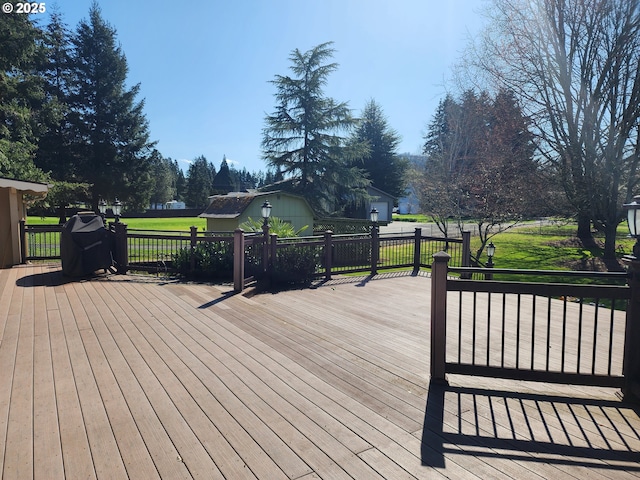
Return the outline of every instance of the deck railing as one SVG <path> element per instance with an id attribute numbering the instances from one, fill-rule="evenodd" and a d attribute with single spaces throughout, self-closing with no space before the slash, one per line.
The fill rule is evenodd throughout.
<path id="1" fill-rule="evenodd" d="M 245 253 L 241 269 L 239 259 L 234 264 L 234 277 L 241 275 L 241 279 L 234 279 L 234 284 L 241 289 L 257 279 L 260 272 L 266 272 L 275 259 L 283 249 L 294 247 L 313 252 L 318 259 L 314 276 L 330 279 L 332 274 L 367 272 L 374 274 L 381 270 L 408 268 L 418 271 L 422 268 L 430 268 L 433 253 L 442 250 L 448 251 L 452 258 L 451 264 L 457 266 L 470 266 L 469 253 L 470 233 L 463 232 L 462 238 L 444 238 L 423 235 L 421 229 L 400 234 L 379 234 L 377 227 L 367 234 L 355 234 L 335 235 L 329 231 L 320 236 L 288 238 L 280 238 L 271 234 L 265 243 L 264 234 L 239 232 L 229 233 L 199 232 L 196 227 L 191 227 L 190 231 L 173 231 L 128 229 L 125 223 L 112 223 L 108 226 L 114 237 L 114 258 L 118 271 L 123 273 L 129 270 L 152 272 L 176 272 L 175 258 L 180 251 L 191 250 L 189 272 L 194 273 L 195 249 L 201 243 L 222 242 L 228 245 L 227 251 Z M 60 258 L 59 244 L 62 226 L 23 226 L 24 243 L 27 247 L 23 254 L 23 261 Z M 239 234 L 244 235 L 241 244 L 233 237 Z"/>
<path id="2" fill-rule="evenodd" d="M 431 372 L 434 379 L 442 381 L 447 373 L 562 383 L 624 387 L 624 352 L 628 347 L 626 319 L 628 303 L 632 296 L 632 290 L 627 284 L 627 272 L 570 272 L 448 267 L 449 256 L 442 252 L 435 255 L 432 271 L 431 314 Z M 566 276 L 588 278 L 591 284 L 547 283 L 526 281 L 531 275 Z M 454 277 L 450 274 L 482 275 L 519 274 L 521 281 L 472 280 Z"/>

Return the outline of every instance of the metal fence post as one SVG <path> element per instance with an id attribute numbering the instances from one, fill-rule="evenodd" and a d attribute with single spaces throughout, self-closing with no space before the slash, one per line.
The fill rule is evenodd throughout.
<path id="1" fill-rule="evenodd" d="M 193 274 L 195 270 L 195 250 L 197 243 L 197 226 L 191 226 L 190 229 L 190 273 Z"/>
<path id="2" fill-rule="evenodd" d="M 325 280 L 331 280 L 332 258 L 333 254 L 332 249 L 332 237 L 333 233 L 330 229 L 324 232 L 324 254 L 325 276 Z"/>
<path id="3" fill-rule="evenodd" d="M 415 228 L 414 247 L 413 271 L 414 274 L 416 274 L 420 271 L 421 261 L 421 250 L 422 228 Z"/>
<path id="4" fill-rule="evenodd" d="M 234 231 L 234 267 L 233 271 L 234 279 L 234 291 L 238 292 L 242 292 L 244 288 L 244 268 L 245 264 L 244 257 L 245 253 L 244 238 L 244 232 L 241 228 Z"/>
<path id="5" fill-rule="evenodd" d="M 23 219 L 19 220 L 20 242 L 20 249 L 21 263 L 24 264 L 26 263 L 27 253 L 27 242 L 26 221 Z"/>
<path id="6" fill-rule="evenodd" d="M 628 303 L 626 319 L 623 373 L 625 386 L 622 391 L 625 401 L 640 402 L 640 289 L 640 261 L 633 259 L 626 258 L 622 260 L 628 266 L 629 278 L 628 283 L 631 290 L 631 297 Z"/>
<path id="7" fill-rule="evenodd" d="M 470 249 L 471 231 L 462 231 L 462 250 L 461 267 L 471 267 L 471 253 Z M 460 278 L 467 279 L 471 278 L 471 273 L 462 273 Z"/>
<path id="8" fill-rule="evenodd" d="M 119 274 L 126 274 L 128 270 L 128 253 L 127 230 L 127 224 L 118 222 L 114 224 L 115 244 L 115 260 L 117 272 Z"/>
<path id="9" fill-rule="evenodd" d="M 452 257 L 445 252 L 441 251 L 433 255 L 431 283 L 431 328 L 430 333 L 431 337 L 430 360 L 430 365 L 431 379 L 435 381 L 446 382 L 445 373 L 446 351 L 446 332 L 447 280 L 448 262 Z"/>

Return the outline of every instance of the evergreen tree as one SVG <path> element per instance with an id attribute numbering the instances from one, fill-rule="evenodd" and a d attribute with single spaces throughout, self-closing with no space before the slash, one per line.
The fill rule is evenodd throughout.
<path id="1" fill-rule="evenodd" d="M 2 14 L 0 18 L 0 91 L 0 176 L 24 180 L 43 181 L 47 178 L 44 172 L 34 164 L 34 156 L 43 127 L 48 121 L 48 111 L 41 77 L 38 73 L 42 65 L 41 32 L 33 23 L 28 15 Z"/>
<path id="2" fill-rule="evenodd" d="M 72 39 L 73 48 L 72 57 L 71 119 L 76 136 L 74 140 L 78 146 L 78 166 L 84 180 L 92 184 L 92 200 L 95 208 L 100 197 L 110 199 L 118 197 L 125 202 L 126 206 L 134 209 L 145 208 L 148 204 L 152 185 L 150 156 L 153 145 L 149 140 L 148 125 L 143 112 L 144 102 L 135 102 L 140 89 L 139 83 L 130 89 L 125 88 L 128 69 L 125 55 L 117 44 L 115 29 L 102 18 L 100 9 L 95 2 L 89 11 L 89 19 L 80 22 Z"/>
<path id="3" fill-rule="evenodd" d="M 82 172 L 76 171 L 77 160 L 73 147 L 71 126 L 68 120 L 69 114 L 69 90 L 71 74 L 71 66 L 69 54 L 71 48 L 70 39 L 70 33 L 63 21 L 62 15 L 54 10 L 44 33 L 44 43 L 46 50 L 46 62 L 43 72 L 45 92 L 51 109 L 52 119 L 43 135 L 40 139 L 35 161 L 38 166 L 46 171 L 50 171 L 53 178 L 59 181 L 72 181 L 82 176 Z"/>
<path id="4" fill-rule="evenodd" d="M 153 187 L 150 198 L 150 203 L 156 207 L 174 199 L 175 195 L 175 173 L 173 169 L 171 159 L 165 159 L 155 148 L 151 156 L 153 175 Z"/>
<path id="5" fill-rule="evenodd" d="M 235 190 L 232 175 L 227 161 L 224 155 L 219 170 L 215 176 L 212 183 L 212 194 L 222 195 Z"/>
<path id="6" fill-rule="evenodd" d="M 323 90 L 330 74 L 337 69 L 337 63 L 327 63 L 333 56 L 332 43 L 328 41 L 304 53 L 296 49 L 290 55 L 292 76 L 277 75 L 272 82 L 276 88 L 276 111 L 266 117 L 262 143 L 263 157 L 269 166 L 278 169 L 289 181 L 289 189 L 306 197 L 316 211 L 330 213 L 340 209 L 343 200 L 341 196 L 344 191 L 349 191 L 351 195 L 364 195 L 368 183 L 361 169 L 353 165 L 364 153 L 361 145 L 349 144 L 343 134 L 348 134 L 356 125 L 347 104 L 325 96 Z"/>
<path id="7" fill-rule="evenodd" d="M 359 123 L 353 137 L 356 143 L 365 143 L 369 150 L 362 160 L 363 169 L 367 172 L 373 186 L 388 193 L 397 198 L 403 196 L 406 187 L 405 174 L 408 167 L 408 162 L 397 155 L 397 148 L 400 142 L 400 137 L 397 132 L 389 127 L 381 107 L 372 99 L 366 104 Z"/>
<path id="8" fill-rule="evenodd" d="M 198 156 L 190 165 L 187 174 L 185 201 L 188 206 L 192 208 L 205 208 L 208 204 L 208 197 L 212 195 L 213 187 L 213 180 L 216 174 L 215 167 L 203 156 Z"/>

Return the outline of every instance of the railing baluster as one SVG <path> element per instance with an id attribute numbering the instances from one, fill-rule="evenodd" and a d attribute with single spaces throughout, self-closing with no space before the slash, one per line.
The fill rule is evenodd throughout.
<path id="1" fill-rule="evenodd" d="M 502 323 L 501 346 L 501 367 L 505 368 L 504 367 L 505 361 L 505 343 L 506 321 L 506 295 L 504 292 L 502 295 Z"/>
<path id="2" fill-rule="evenodd" d="M 577 365 L 576 367 L 577 373 L 581 373 L 582 353 L 582 338 L 583 316 L 583 307 L 584 299 L 580 297 L 579 302 L 579 312 L 578 319 L 579 323 L 578 328 L 578 338 L 577 361 Z"/>
<path id="3" fill-rule="evenodd" d="M 473 292 L 473 312 L 472 335 L 472 364 L 476 364 L 476 356 L 475 354 L 476 350 L 476 346 L 477 312 L 477 292 Z"/>
<path id="4" fill-rule="evenodd" d="M 486 365 L 490 365 L 490 334 L 491 328 L 490 330 L 491 324 L 491 294 L 489 291 L 487 300 L 488 304 L 487 317 L 487 339 L 486 346 L 487 350 L 486 355 Z"/>
<path id="5" fill-rule="evenodd" d="M 520 363 L 519 359 L 520 355 L 520 346 L 521 316 L 520 314 L 521 310 L 521 294 L 517 294 L 517 304 L 516 327 L 516 368 L 520 368 Z"/>
<path id="6" fill-rule="evenodd" d="M 592 365 L 591 374 L 595 374 L 596 363 L 597 353 L 597 345 L 598 327 L 598 323 L 599 303 L 600 299 L 596 297 L 595 301 L 594 324 L 593 340 Z"/>
<path id="7" fill-rule="evenodd" d="M 561 362 L 561 372 L 564 373 L 565 371 L 565 365 L 566 365 L 565 361 L 566 353 L 566 338 L 567 316 L 567 298 L 565 295 L 563 298 L 563 316 L 562 335 L 562 339 Z"/>
<path id="8" fill-rule="evenodd" d="M 532 328 L 531 351 L 531 370 L 535 369 L 534 368 L 535 360 L 535 342 L 536 334 L 535 336 L 536 316 L 536 304 L 537 296 L 533 294 L 532 301 Z"/>
<path id="9" fill-rule="evenodd" d="M 612 299 L 610 319 L 609 332 L 608 358 L 607 360 L 608 364 L 607 373 L 611 377 L 612 365 L 613 341 L 614 323 L 615 311 L 615 306 L 616 300 Z"/>
<path id="10" fill-rule="evenodd" d="M 462 362 L 461 361 L 462 341 L 462 329 L 463 321 L 462 312 L 463 308 L 462 295 L 462 290 L 459 293 L 459 312 L 458 317 L 459 321 L 458 328 L 458 363 Z"/>
<path id="11" fill-rule="evenodd" d="M 551 324 L 551 297 L 548 297 L 547 316 L 547 322 L 546 345 L 546 349 L 545 353 L 546 357 L 546 371 L 549 371 L 550 361 L 550 346 Z"/>

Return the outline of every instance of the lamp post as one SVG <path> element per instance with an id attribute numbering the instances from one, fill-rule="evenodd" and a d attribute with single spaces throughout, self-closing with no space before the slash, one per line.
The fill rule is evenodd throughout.
<path id="1" fill-rule="evenodd" d="M 121 213 L 122 203 L 116 198 L 114 203 L 112 206 L 112 210 L 114 214 L 115 218 L 115 223 L 119 223 L 120 221 L 120 217 Z"/>
<path id="2" fill-rule="evenodd" d="M 630 236 L 636 239 L 633 249 L 633 255 L 637 260 L 640 259 L 640 196 L 635 196 L 631 202 L 622 206 L 627 210 L 627 215 L 628 227 Z"/>
<path id="3" fill-rule="evenodd" d="M 272 206 L 268 200 L 265 200 L 261 208 L 261 212 L 263 219 L 263 227 L 262 225 L 263 233 L 263 272 L 267 272 L 268 263 L 269 241 L 269 225 L 268 223 L 272 208 Z"/>
<path id="4" fill-rule="evenodd" d="M 105 200 L 104 199 L 100 199 L 98 203 L 98 209 L 103 221 L 105 228 L 107 227 L 106 222 L 106 216 L 107 204 Z"/>
<path id="5" fill-rule="evenodd" d="M 624 386 L 622 390 L 625 400 L 636 402 L 640 402 L 640 350 L 638 346 L 640 342 L 640 225 L 640 196 L 635 196 L 631 202 L 622 206 L 627 210 L 628 227 L 630 236 L 636 239 L 633 249 L 633 254 L 625 256 L 622 260 L 628 271 L 628 283 L 631 290 L 631 296 L 627 308 L 625 335 L 623 374 L 624 378 Z"/>
<path id="6" fill-rule="evenodd" d="M 378 211 L 374 206 L 370 212 L 370 219 L 372 224 L 371 231 L 372 244 L 371 261 L 371 271 L 372 275 L 376 275 L 379 256 L 378 216 Z"/>
<path id="7" fill-rule="evenodd" d="M 487 255 L 488 259 L 486 267 L 489 268 L 493 268 L 494 266 L 493 258 L 495 254 L 495 248 L 496 248 L 492 241 L 487 245 Z M 486 273 L 488 274 L 485 274 L 485 279 L 488 280 L 492 280 L 494 275 L 490 273 Z"/>

